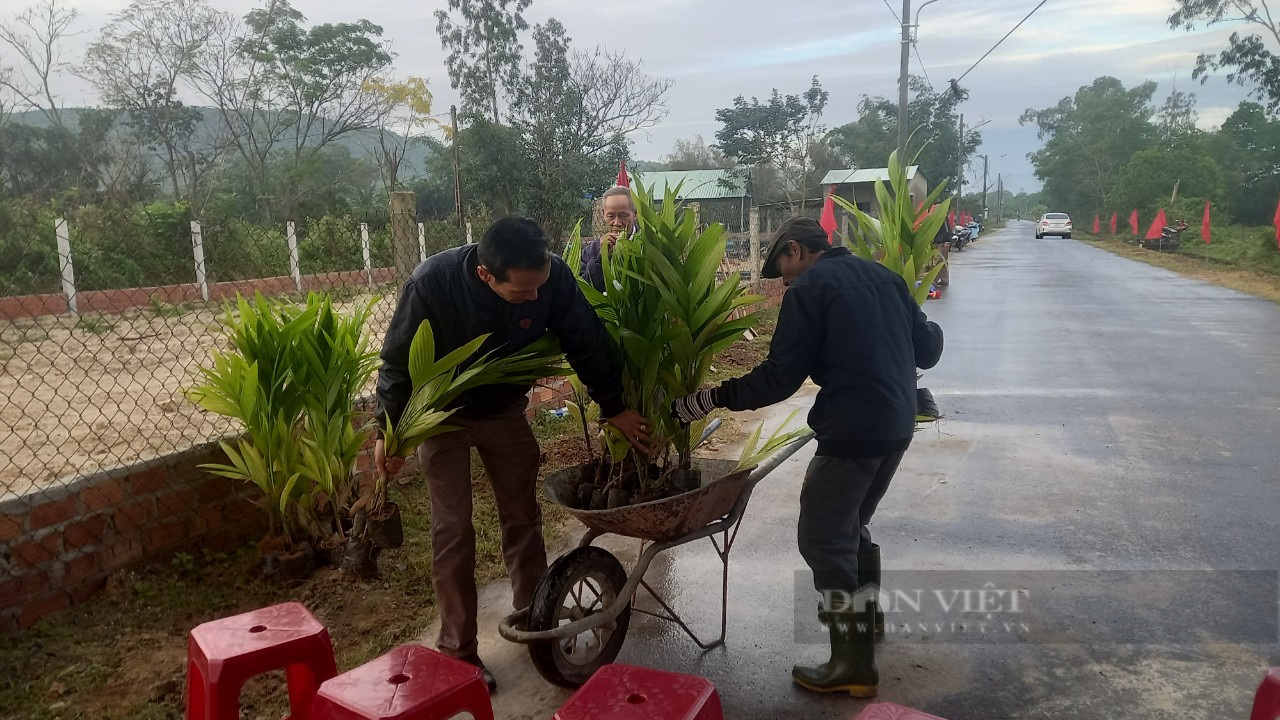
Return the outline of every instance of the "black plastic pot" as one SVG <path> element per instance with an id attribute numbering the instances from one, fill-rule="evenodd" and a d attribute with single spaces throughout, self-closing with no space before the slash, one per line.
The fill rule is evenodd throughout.
<path id="1" fill-rule="evenodd" d="M 378 573 L 377 560 L 379 549 L 371 540 L 351 538 L 346 544 L 339 568 L 341 573 L 346 576 L 358 579 L 371 579 L 376 578 Z"/>
<path id="2" fill-rule="evenodd" d="M 697 489 L 701 486 L 702 472 L 694 469 L 680 469 L 673 472 L 671 476 L 671 482 L 674 489 L 680 492 L 686 492 Z"/>
<path id="3" fill-rule="evenodd" d="M 367 537 L 373 541 L 380 549 L 393 549 L 401 547 L 404 539 L 401 515 L 397 504 L 388 502 L 378 517 L 371 515 L 367 517 Z"/>
<path id="4" fill-rule="evenodd" d="M 284 579 L 293 580 L 300 580 L 308 577 L 316 570 L 316 558 L 314 550 L 309 543 L 301 543 L 294 546 L 290 551 L 283 553 L 279 556 L 279 576 Z"/>
<path id="5" fill-rule="evenodd" d="M 625 506 L 630 504 L 632 495 L 628 490 L 621 488 L 615 488 L 608 491 L 606 505 L 608 509 L 612 509 Z"/>
<path id="6" fill-rule="evenodd" d="M 931 392 L 928 388 L 917 388 L 916 398 L 917 406 L 916 414 L 923 417 L 936 418 L 940 417 L 940 410 Z"/>
<path id="7" fill-rule="evenodd" d="M 603 510 L 607 508 L 607 496 L 604 490 L 594 488 L 589 505 L 589 510 Z"/>

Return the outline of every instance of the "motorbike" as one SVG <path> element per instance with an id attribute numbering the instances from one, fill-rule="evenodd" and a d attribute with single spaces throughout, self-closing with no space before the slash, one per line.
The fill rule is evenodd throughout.
<path id="1" fill-rule="evenodd" d="M 963 252 L 964 248 L 972 239 L 972 228 L 965 226 L 958 226 L 952 238 L 951 245 L 952 250 L 958 252 Z"/>
<path id="2" fill-rule="evenodd" d="M 1141 241 L 1141 246 L 1147 249 L 1159 251 L 1176 251 L 1180 245 L 1180 235 L 1189 225 L 1184 221 L 1180 220 L 1173 226 L 1164 226 L 1161 230 L 1160 237 L 1153 239 L 1145 239 Z"/>

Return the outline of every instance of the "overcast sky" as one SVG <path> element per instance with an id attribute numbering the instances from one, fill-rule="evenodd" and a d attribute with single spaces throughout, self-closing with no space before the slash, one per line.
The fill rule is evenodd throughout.
<path id="1" fill-rule="evenodd" d="M 767 97 L 775 87 L 785 94 L 801 94 L 815 73 L 830 94 L 825 122 L 830 128 L 855 119 L 858 100 L 865 94 L 897 98 L 900 0 L 791 0 L 642 0 L 634 2 L 590 2 L 582 0 L 535 0 L 525 15 L 531 26 L 553 16 L 562 22 L 578 49 L 600 45 L 642 60 L 648 72 L 675 80 L 668 97 L 671 113 L 661 125 L 633 136 L 633 157 L 655 160 L 669 152 L 675 139 L 701 134 L 710 144 L 718 127 L 713 114 L 738 95 Z M 990 157 L 991 184 L 999 172 L 1012 192 L 1040 186 L 1025 155 L 1041 147 L 1033 127 L 1020 127 L 1018 118 L 1026 108 L 1048 108 L 1102 74 L 1118 77 L 1128 87 L 1149 79 L 1159 83 L 1154 103 L 1159 105 L 1174 87 L 1196 93 L 1202 127 L 1219 125 L 1246 94 L 1217 77 L 1204 86 L 1190 79 L 1197 53 L 1221 50 L 1233 26 L 1190 34 L 1170 29 L 1165 20 L 1173 8 L 1173 0 L 1050 0 L 961 82 L 971 93 L 961 108 L 968 126 L 984 122 L 982 152 Z M 1038 4 L 1039 0 L 939 0 L 921 11 L 916 55 L 910 72 L 926 75 L 939 88 L 965 71 Z M 396 72 L 427 78 L 440 111 L 458 99 L 448 82 L 432 12 L 445 2 L 292 0 L 311 22 L 342 22 L 364 17 L 382 26 L 397 53 Z M 86 32 L 72 42 L 83 45 L 113 13 L 129 4 L 124 0 L 68 0 L 82 14 L 77 27 Z M 81 82 L 63 86 L 69 105 L 95 101 Z M 216 8 L 242 14 L 260 4 L 244 0 L 208 0 Z M 982 172 L 979 159 L 969 173 L 971 180 Z M 24 0 L 9 1 L 4 7 L 21 8 Z"/>

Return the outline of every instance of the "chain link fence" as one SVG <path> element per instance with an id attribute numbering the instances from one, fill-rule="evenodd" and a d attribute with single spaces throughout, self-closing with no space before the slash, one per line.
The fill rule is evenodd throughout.
<path id="1" fill-rule="evenodd" d="M 237 293 L 301 298 L 309 290 L 329 292 L 344 307 L 379 298 L 365 330 L 377 348 L 394 309 L 398 285 L 389 214 L 378 217 L 323 216 L 269 224 L 231 218 L 199 221 L 175 214 L 170 205 L 110 213 L 94 207 L 62 217 L 39 211 L 12 212 L 0 220 L 0 392 L 0 501 L 49 490 L 98 471 L 174 452 L 236 432 L 232 420 L 199 410 L 183 393 L 199 379 L 199 369 L 226 340 L 220 319 Z M 453 225 L 429 221 L 416 225 L 408 268 L 430 254 L 465 242 L 465 234 Z"/>

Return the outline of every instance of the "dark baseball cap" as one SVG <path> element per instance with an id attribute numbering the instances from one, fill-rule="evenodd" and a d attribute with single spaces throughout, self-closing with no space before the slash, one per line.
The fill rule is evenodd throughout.
<path id="1" fill-rule="evenodd" d="M 763 278 L 772 279 L 782 277 L 777 263 L 784 249 L 791 240 L 818 239 L 825 243 L 828 241 L 828 233 L 821 226 L 817 220 L 805 217 L 793 217 L 786 220 L 777 230 L 769 248 L 761 273 Z"/>

